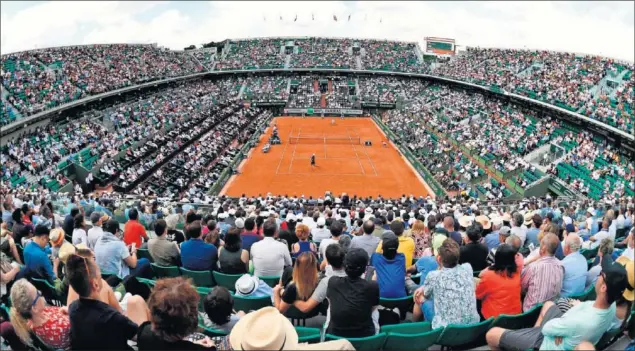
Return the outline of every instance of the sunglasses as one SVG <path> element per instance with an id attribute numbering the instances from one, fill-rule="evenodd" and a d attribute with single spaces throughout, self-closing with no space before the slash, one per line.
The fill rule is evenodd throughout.
<path id="1" fill-rule="evenodd" d="M 40 298 L 43 296 L 41 292 L 38 289 L 36 292 L 36 295 L 32 303 L 31 308 L 33 308 L 39 299 Z"/>

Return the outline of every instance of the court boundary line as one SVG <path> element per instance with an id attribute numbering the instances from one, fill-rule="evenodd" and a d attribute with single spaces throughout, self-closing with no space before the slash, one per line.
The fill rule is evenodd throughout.
<path id="1" fill-rule="evenodd" d="M 291 169 L 293 162 L 295 154 L 297 148 L 297 144 L 294 144 L 294 148 L 293 152 L 289 166 L 288 172 L 291 173 Z M 301 126 L 298 131 L 298 135 L 299 135 L 302 128 Z M 288 139 L 287 142 L 289 142 Z"/>
<path id="2" fill-rule="evenodd" d="M 378 176 L 376 169 L 372 160 L 366 151 L 366 150 L 362 145 L 362 149 L 367 158 L 371 165 L 375 174 L 375 176 Z"/>
<path id="3" fill-rule="evenodd" d="M 362 164 L 361 165 L 361 160 L 359 157 L 359 155 L 356 149 L 356 147 L 352 142 L 352 138 L 350 134 L 349 130 L 347 130 L 347 133 L 351 142 L 351 147 L 352 147 L 354 151 L 359 164 L 360 168 L 362 171 L 362 175 L 366 175 L 365 171 Z"/>
<path id="4" fill-rule="evenodd" d="M 287 143 L 285 143 L 285 146 L 282 153 L 280 158 L 279 163 L 276 170 L 276 175 L 280 174 L 279 173 L 279 170 L 284 156 L 286 152 L 286 150 L 289 144 L 287 139 Z M 289 137 L 293 131 L 294 127 L 293 126 L 288 136 Z"/>

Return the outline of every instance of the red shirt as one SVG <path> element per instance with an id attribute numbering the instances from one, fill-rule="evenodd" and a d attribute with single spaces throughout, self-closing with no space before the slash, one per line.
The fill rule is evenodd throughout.
<path id="1" fill-rule="evenodd" d="M 124 227 L 124 233 L 123 240 L 126 245 L 130 245 L 135 242 L 137 249 L 141 246 L 142 242 L 141 237 L 148 239 L 144 226 L 136 220 L 129 220 Z"/>
<path id="2" fill-rule="evenodd" d="M 32 329 L 36 336 L 41 339 L 42 342 L 54 349 L 70 349 L 70 323 L 69 316 L 61 312 L 61 308 L 50 306 L 44 309 L 43 313 L 47 318 L 45 323 L 37 327 L 33 327 Z"/>
<path id="3" fill-rule="evenodd" d="M 501 314 L 515 315 L 522 313 L 521 294 L 521 285 L 520 268 L 515 272 L 511 278 L 507 276 L 506 272 L 502 275 L 487 268 L 483 273 L 480 281 L 476 288 L 476 295 L 477 299 L 482 300 L 481 312 L 484 318 L 496 317 Z"/>

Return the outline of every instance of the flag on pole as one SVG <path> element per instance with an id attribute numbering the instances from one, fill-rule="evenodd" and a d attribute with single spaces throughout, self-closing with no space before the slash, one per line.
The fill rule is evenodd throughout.
<path id="1" fill-rule="evenodd" d="M 349 23 L 350 22 L 351 16 L 351 14 L 349 14 L 348 19 Z"/>
<path id="2" fill-rule="evenodd" d="M 312 12 L 312 20 L 315 20 L 314 14 Z"/>
<path id="3" fill-rule="evenodd" d="M 296 22 L 298 17 L 296 13 L 296 15 L 294 21 L 295 22 Z"/>
<path id="4" fill-rule="evenodd" d="M 335 21 L 337 21 L 338 20 L 336 16 L 337 15 L 333 15 L 334 22 Z"/>

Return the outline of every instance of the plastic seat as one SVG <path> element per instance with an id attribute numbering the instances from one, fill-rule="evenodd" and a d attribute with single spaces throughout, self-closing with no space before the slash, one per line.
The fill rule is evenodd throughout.
<path id="1" fill-rule="evenodd" d="M 261 280 L 262 280 L 268 285 L 273 288 L 274 287 L 280 282 L 280 276 L 264 276 L 262 277 L 257 277 Z"/>
<path id="2" fill-rule="evenodd" d="M 388 334 L 381 332 L 379 334 L 367 337 L 361 338 L 345 338 L 329 334 L 326 335 L 326 340 L 335 340 L 344 339 L 348 340 L 352 344 L 356 351 L 372 351 L 381 350 L 386 340 Z"/>
<path id="3" fill-rule="evenodd" d="M 295 328 L 299 338 L 299 343 L 319 343 L 321 336 L 321 330 L 318 328 L 296 327 Z"/>
<path id="4" fill-rule="evenodd" d="M 198 287 L 196 288 L 198 295 L 199 293 L 199 299 L 198 310 L 201 312 L 205 312 L 203 303 L 205 298 L 210 291 L 212 291 L 213 288 Z"/>
<path id="5" fill-rule="evenodd" d="M 584 249 L 580 250 L 580 252 L 588 261 L 588 259 L 596 257 L 599 247 L 598 245 L 596 248 L 592 249 Z"/>
<path id="6" fill-rule="evenodd" d="M 227 336 L 228 334 L 221 330 L 213 329 L 214 328 L 209 328 L 199 324 L 199 326 L 202 330 L 202 333 L 211 338 L 214 337 L 220 337 Z"/>
<path id="7" fill-rule="evenodd" d="M 595 284 L 591 284 L 582 294 L 571 296 L 568 298 L 575 299 L 582 301 L 590 301 L 596 299 Z"/>
<path id="8" fill-rule="evenodd" d="M 224 287 L 232 292 L 235 291 L 235 285 L 236 281 L 244 274 L 226 274 L 214 271 L 212 273 L 216 285 Z"/>
<path id="9" fill-rule="evenodd" d="M 303 327 L 306 323 L 306 319 L 309 319 L 319 315 L 321 307 L 320 305 L 316 306 L 313 310 L 305 313 L 297 309 L 295 306 L 291 305 L 288 309 L 284 314 L 287 318 L 291 319 L 292 323 L 295 325 L 302 324 Z"/>
<path id="10" fill-rule="evenodd" d="M 380 332 L 385 332 L 389 334 L 391 333 L 408 334 L 419 334 L 425 332 L 431 331 L 431 323 L 426 321 L 427 322 L 402 323 L 403 324 L 387 325 L 381 326 Z"/>
<path id="11" fill-rule="evenodd" d="M 383 350 L 388 351 L 393 351 L 391 350 L 400 351 L 404 350 L 407 351 L 426 351 L 431 346 L 437 343 L 444 330 L 443 328 L 438 328 L 438 329 L 416 334 L 388 333 Z"/>
<path id="12" fill-rule="evenodd" d="M 175 266 L 162 266 L 152 263 L 151 262 L 151 266 L 154 273 L 154 277 L 158 279 L 161 278 L 172 277 L 176 277 L 180 276 L 180 274 L 179 267 Z"/>
<path id="13" fill-rule="evenodd" d="M 154 261 L 148 249 L 143 249 L 139 248 L 136 252 L 137 252 L 137 256 L 139 259 L 142 258 L 147 258 L 152 264 Z"/>
<path id="14" fill-rule="evenodd" d="M 47 281 L 47 280 L 35 278 L 29 279 L 36 289 L 40 291 L 45 299 L 49 305 L 62 307 L 66 305 L 66 296 L 60 296 L 55 289 L 56 288 Z"/>
<path id="15" fill-rule="evenodd" d="M 391 310 L 395 308 L 399 309 L 400 316 L 400 320 L 404 320 L 406 316 L 407 312 L 412 311 L 413 301 L 413 296 L 407 296 L 402 298 L 380 298 L 379 305 L 386 308 Z"/>
<path id="16" fill-rule="evenodd" d="M 198 287 L 212 287 L 215 285 L 212 277 L 212 273 L 209 271 L 196 271 L 188 270 L 182 267 L 178 267 L 182 275 L 192 278 L 194 284 Z"/>
<path id="17" fill-rule="evenodd" d="M 492 325 L 493 318 L 489 318 L 489 319 L 479 323 L 468 325 L 464 325 L 450 324 L 445 328 L 443 333 L 437 342 L 441 346 L 454 348 L 457 349 L 469 349 L 482 346 L 486 344 L 485 335 Z"/>
<path id="18" fill-rule="evenodd" d="M 533 327 L 538 318 L 539 315 L 542 308 L 542 304 L 536 305 L 528 311 L 524 313 L 516 315 L 510 315 L 502 314 L 497 317 L 493 322 L 492 327 L 498 327 L 506 329 L 515 330 Z"/>
<path id="19" fill-rule="evenodd" d="M 271 297 L 267 296 L 263 297 L 246 297 L 234 295 L 234 310 L 239 311 L 243 311 L 248 314 L 250 311 L 257 310 L 263 307 L 273 306 L 272 305 Z"/>
<path id="20" fill-rule="evenodd" d="M 603 350 L 608 348 L 615 340 L 621 334 L 622 330 L 619 328 L 614 328 L 604 333 L 600 340 L 595 344 L 597 350 Z"/>
<path id="21" fill-rule="evenodd" d="M 137 281 L 138 281 L 141 283 L 147 285 L 151 290 L 156 284 L 156 280 L 147 279 L 138 277 L 136 277 Z"/>

